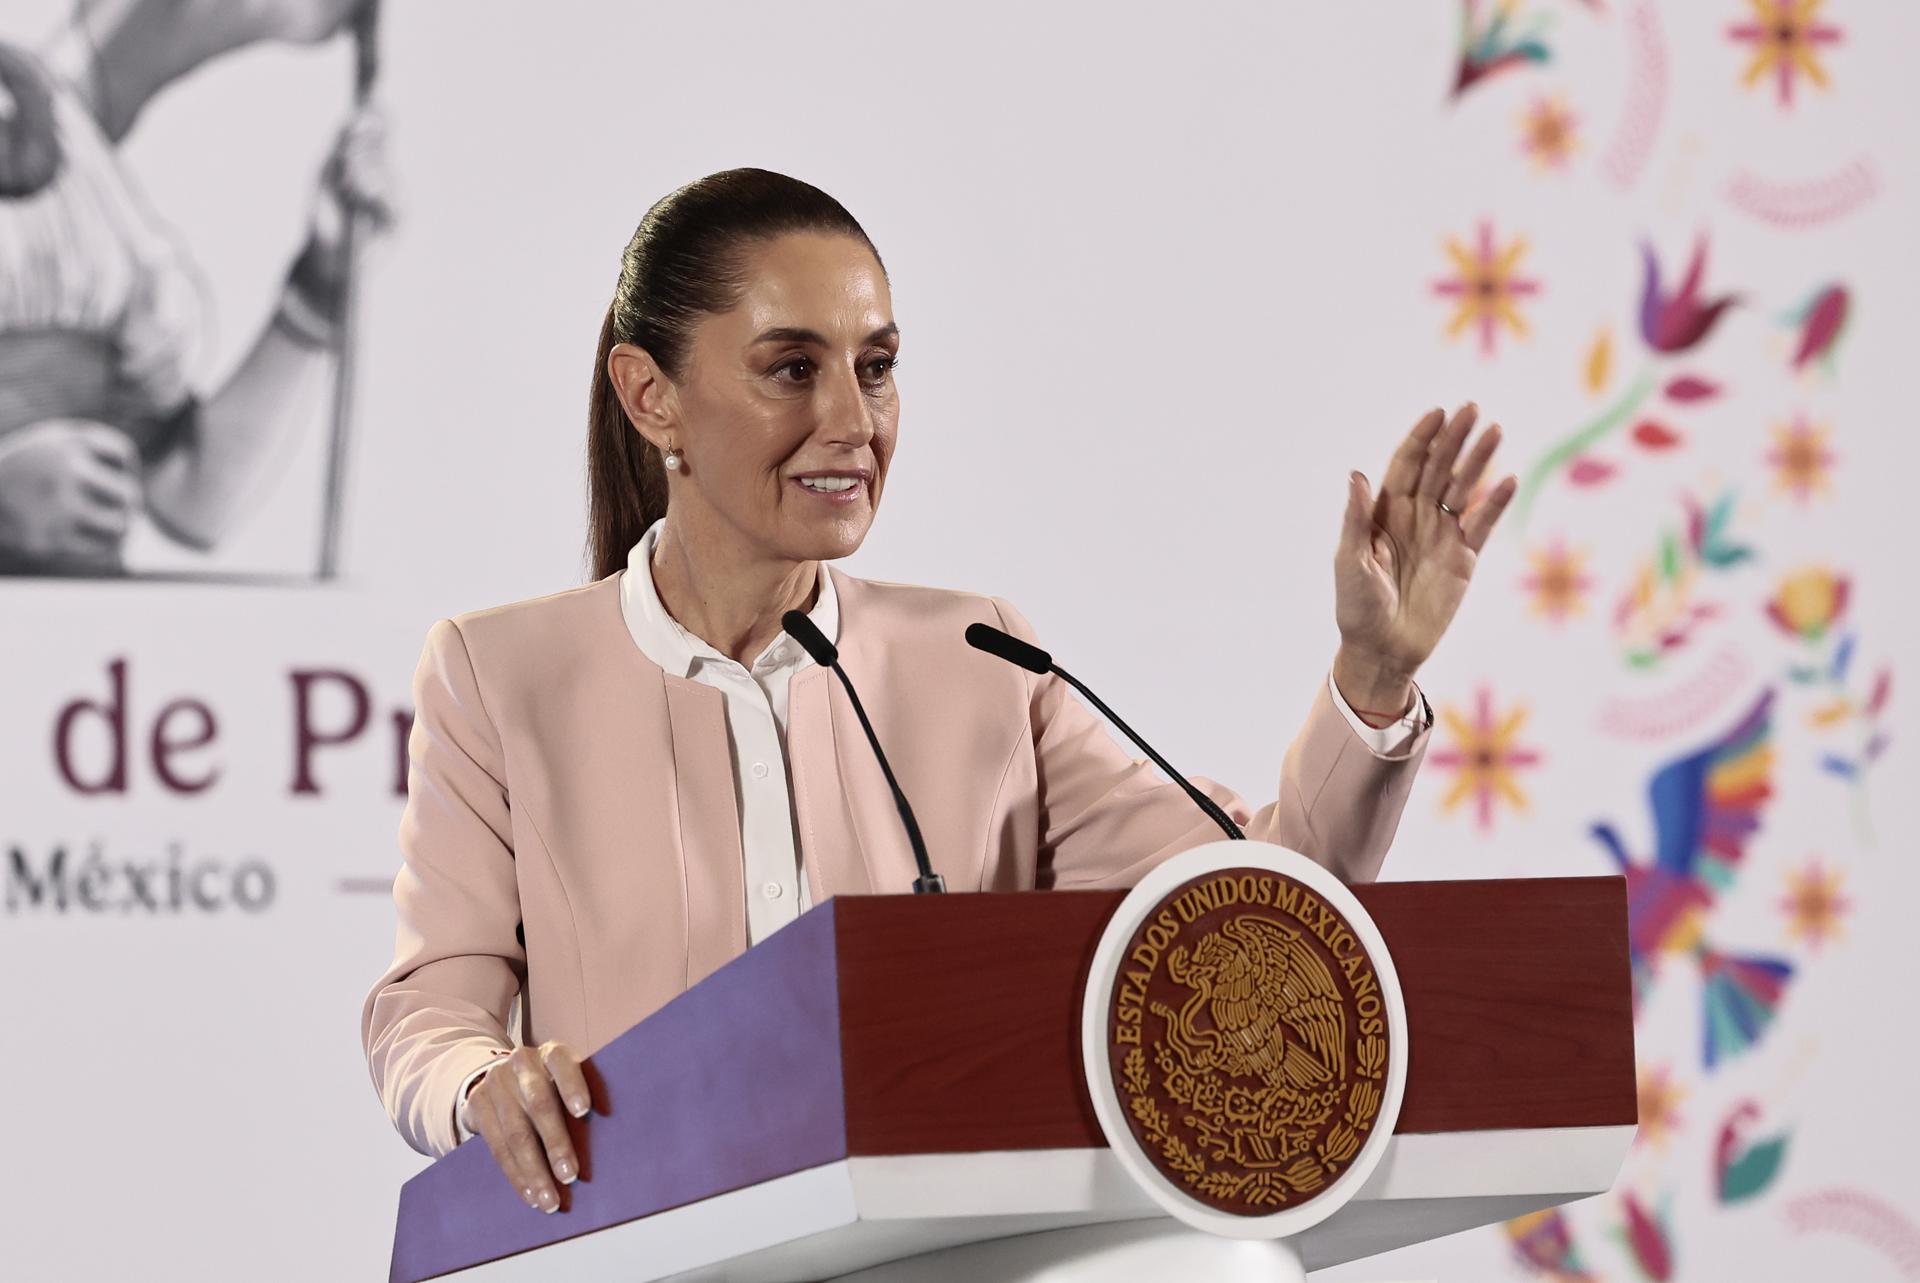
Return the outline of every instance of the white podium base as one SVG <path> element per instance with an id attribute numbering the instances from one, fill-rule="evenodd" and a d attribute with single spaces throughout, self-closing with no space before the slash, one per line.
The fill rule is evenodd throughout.
<path id="1" fill-rule="evenodd" d="M 838 1276 L 833 1283 L 1165 1283 L 1169 1280 L 1206 1280 L 1210 1283 L 1306 1283 L 1298 1252 L 1285 1240 L 1235 1240 L 1205 1233 L 1168 1218 L 1154 1218 L 1074 1227 L 960 1245 Z"/>
<path id="2" fill-rule="evenodd" d="M 894 1262 L 903 1267 L 968 1246 L 1027 1240 L 1041 1250 L 1079 1227 L 1116 1234 L 1173 1223 L 1127 1173 L 1108 1148 L 848 1158 L 443 1276 L 459 1283 L 640 1283 L 789 1283 L 846 1277 L 898 1280 L 968 1276 L 858 1274 Z M 1632 1125 L 1610 1127 L 1399 1135 L 1354 1202 L 1292 1240 L 1308 1269 L 1316 1270 L 1607 1190 L 1635 1133 Z M 1209 1267 L 1158 1272 L 1163 1280 L 1232 1278 Z M 1054 1281 L 1067 1275 L 1012 1273 L 1006 1278 Z"/>

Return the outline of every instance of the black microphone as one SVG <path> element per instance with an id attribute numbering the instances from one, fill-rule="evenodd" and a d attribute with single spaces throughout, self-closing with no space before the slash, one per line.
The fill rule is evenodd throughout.
<path id="1" fill-rule="evenodd" d="M 1244 840 L 1245 835 L 1229 816 L 1212 800 L 1195 787 L 1077 678 L 1055 664 L 1047 652 L 992 626 L 976 622 L 965 629 L 966 641 L 974 647 L 1038 674 L 1055 673 L 1078 691 L 1116 726 L 1192 798 L 1196 805 L 1224 831 L 1230 839 Z"/>
<path id="2" fill-rule="evenodd" d="M 932 870 L 923 838 L 906 797 L 893 772 L 854 688 L 838 661 L 837 650 L 802 611 L 795 609 L 785 613 L 782 618 L 783 630 L 798 642 L 816 662 L 831 669 L 838 675 L 890 788 L 907 834 L 919 871 L 913 886 L 915 893 L 942 893 L 946 891 L 944 880 Z"/>

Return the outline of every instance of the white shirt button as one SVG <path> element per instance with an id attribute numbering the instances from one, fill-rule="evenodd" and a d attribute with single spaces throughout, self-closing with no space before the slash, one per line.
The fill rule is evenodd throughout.
<path id="1" fill-rule="evenodd" d="M 770 900 L 780 899 L 784 892 L 784 888 L 779 882 L 769 881 L 762 888 L 764 896 Z"/>
<path id="2" fill-rule="evenodd" d="M 769 766 L 764 762 L 754 762 L 751 767 L 751 773 L 755 779 L 765 779 L 769 774 Z"/>

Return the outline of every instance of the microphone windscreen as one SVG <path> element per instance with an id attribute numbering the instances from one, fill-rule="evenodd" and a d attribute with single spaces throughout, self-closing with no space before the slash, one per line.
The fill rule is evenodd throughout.
<path id="1" fill-rule="evenodd" d="M 816 662 L 829 668 L 837 662 L 837 650 L 804 612 L 794 609 L 785 613 L 782 618 L 783 630 L 798 642 Z"/>
<path id="2" fill-rule="evenodd" d="M 965 632 L 966 641 L 974 647 L 1038 674 L 1046 674 L 1052 670 L 1052 661 L 1049 653 L 1003 631 L 983 623 L 976 622 L 968 626 Z"/>

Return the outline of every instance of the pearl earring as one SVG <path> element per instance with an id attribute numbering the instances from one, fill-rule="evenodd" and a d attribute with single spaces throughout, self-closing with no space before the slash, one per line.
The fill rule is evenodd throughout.
<path id="1" fill-rule="evenodd" d="M 663 460 L 664 465 L 668 470 L 677 471 L 681 468 L 681 457 L 675 447 L 669 446 L 664 453 Z"/>

